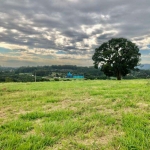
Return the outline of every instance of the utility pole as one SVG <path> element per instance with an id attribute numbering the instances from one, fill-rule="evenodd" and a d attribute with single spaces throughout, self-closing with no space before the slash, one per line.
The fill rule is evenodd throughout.
<path id="1" fill-rule="evenodd" d="M 36 81 L 36 70 L 35 72 L 35 83 Z"/>

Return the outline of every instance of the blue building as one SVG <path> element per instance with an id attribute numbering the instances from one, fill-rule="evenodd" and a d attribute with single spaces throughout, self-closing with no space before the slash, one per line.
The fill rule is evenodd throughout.
<path id="1" fill-rule="evenodd" d="M 73 78 L 77 79 L 81 79 L 85 77 L 82 75 L 74 75 Z"/>
<path id="2" fill-rule="evenodd" d="M 73 78 L 73 76 L 69 71 L 66 77 L 69 78 Z"/>
<path id="3" fill-rule="evenodd" d="M 85 77 L 82 75 L 72 75 L 69 71 L 66 77 L 67 78 L 82 79 Z"/>

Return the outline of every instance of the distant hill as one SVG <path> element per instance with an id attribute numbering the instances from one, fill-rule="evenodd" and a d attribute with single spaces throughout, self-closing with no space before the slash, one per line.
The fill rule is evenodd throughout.
<path id="1" fill-rule="evenodd" d="M 142 64 L 139 68 L 139 69 L 150 70 L 150 64 Z"/>

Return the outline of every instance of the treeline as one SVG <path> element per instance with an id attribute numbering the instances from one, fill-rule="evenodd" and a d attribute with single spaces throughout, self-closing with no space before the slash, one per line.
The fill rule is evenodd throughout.
<path id="1" fill-rule="evenodd" d="M 74 75 L 84 75 L 84 78 L 93 80 L 94 79 L 116 79 L 114 78 L 108 78 L 108 77 L 104 75 L 105 74 L 98 69 L 93 68 L 95 67 L 82 67 L 71 65 L 53 65 L 51 66 L 44 66 L 30 67 L 30 66 L 15 68 L 10 68 L 4 67 L 6 68 L 0 67 L 0 82 L 34 82 L 36 79 L 37 83 L 39 81 L 49 81 L 53 78 L 58 77 L 62 78 L 66 78 L 67 73 L 70 72 Z M 122 78 L 126 79 L 141 79 L 150 78 L 150 70 L 140 70 L 138 71 L 133 71 L 129 74 L 126 76 Z"/>
<path id="2" fill-rule="evenodd" d="M 37 81 L 48 81 L 52 78 L 58 77 L 62 78 L 66 78 L 67 73 L 70 72 L 74 75 L 85 75 L 83 76 L 87 79 L 106 79 L 107 77 L 101 71 L 96 69 L 93 67 L 80 67 L 72 65 L 53 65 L 51 66 L 41 66 L 33 67 L 27 66 L 16 68 L 0 68 L 0 82 L 34 82 L 35 80 L 35 75 Z"/>
<path id="3" fill-rule="evenodd" d="M 96 78 L 105 77 L 105 75 L 101 71 L 96 69 L 93 67 L 79 67 L 72 65 L 54 65 L 50 66 L 45 66 L 29 67 L 22 67 L 18 68 L 15 72 L 16 74 L 25 73 L 31 73 L 35 75 L 36 74 L 37 76 L 41 76 L 58 77 L 65 78 L 68 72 L 70 72 L 75 75 L 83 75 L 86 77 L 84 78 L 92 79 Z"/>
<path id="4" fill-rule="evenodd" d="M 149 70 L 145 70 L 133 71 L 128 75 L 123 78 L 127 79 L 129 79 L 127 78 L 132 79 L 143 79 L 150 78 L 150 68 Z"/>
<path id="5" fill-rule="evenodd" d="M 31 67 L 29 66 L 25 67 L 21 67 L 15 70 L 17 71 L 14 72 L 19 73 L 29 73 L 37 71 L 41 71 L 41 69 L 44 73 L 46 71 L 48 73 L 52 71 L 63 70 L 77 70 L 79 67 L 71 65 L 54 65 L 50 66 L 43 66 Z"/>
<path id="6" fill-rule="evenodd" d="M 0 82 L 35 82 L 35 76 L 27 74 L 16 74 L 13 72 L 0 72 Z M 39 76 L 36 77 L 36 82 L 46 81 L 50 81 L 47 79 L 43 78 Z"/>

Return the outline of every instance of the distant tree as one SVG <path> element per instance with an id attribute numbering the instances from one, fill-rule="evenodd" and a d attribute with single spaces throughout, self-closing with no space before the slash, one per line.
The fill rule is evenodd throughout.
<path id="1" fill-rule="evenodd" d="M 135 44 L 128 40 L 124 38 L 113 38 L 107 42 L 103 43 L 100 47 L 95 49 L 95 52 L 92 58 L 94 62 L 94 67 L 97 68 L 101 67 L 101 71 L 103 71 L 105 75 L 109 76 L 113 76 L 117 77 L 118 80 L 121 80 L 121 77 L 127 75 L 132 70 L 134 70 L 140 60 L 141 53 L 140 55 L 139 50 L 139 48 Z"/>
<path id="2" fill-rule="evenodd" d="M 13 81 L 10 77 L 6 77 L 5 80 L 5 82 L 13 82 Z"/>

